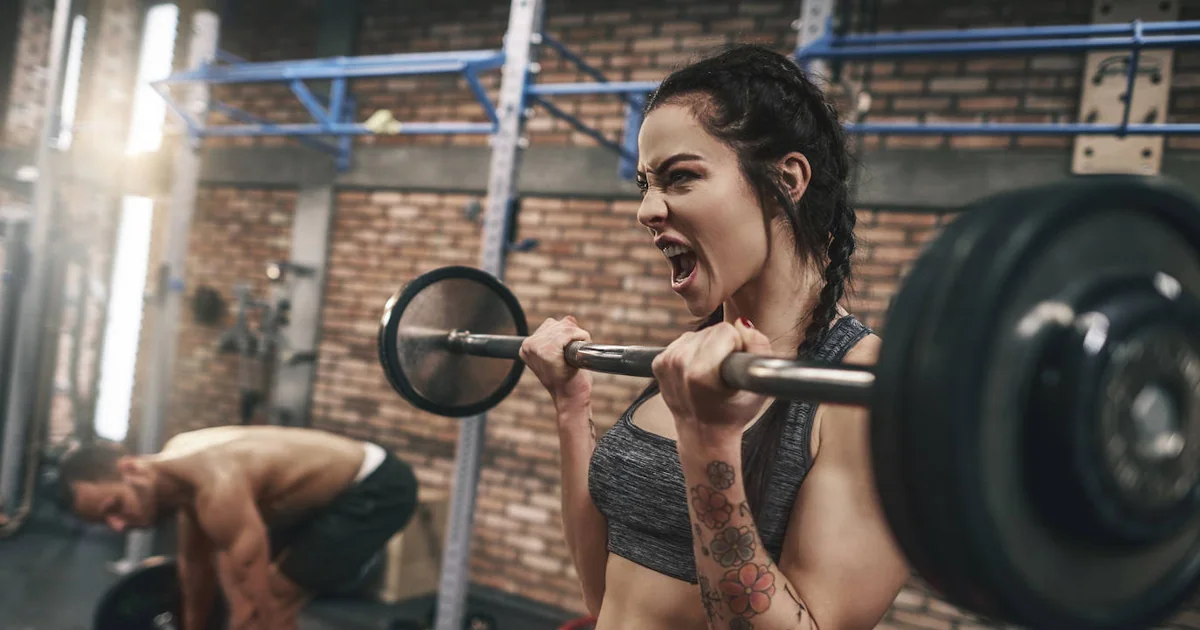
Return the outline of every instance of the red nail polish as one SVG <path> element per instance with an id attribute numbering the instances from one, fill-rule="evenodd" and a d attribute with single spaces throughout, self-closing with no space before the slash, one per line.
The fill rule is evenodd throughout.
<path id="1" fill-rule="evenodd" d="M 743 326 L 747 327 L 748 328 L 754 328 L 753 324 L 746 318 L 744 317 L 739 317 L 739 322 L 743 324 Z"/>

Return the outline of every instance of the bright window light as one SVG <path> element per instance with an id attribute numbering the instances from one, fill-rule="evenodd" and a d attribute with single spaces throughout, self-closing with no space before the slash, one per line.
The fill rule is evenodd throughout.
<path id="1" fill-rule="evenodd" d="M 64 82 L 59 114 L 60 118 L 57 148 L 63 152 L 70 148 L 73 138 L 73 130 L 76 120 L 77 107 L 80 82 L 82 58 L 86 34 L 87 22 L 85 16 L 79 15 L 73 19 L 64 75 Z"/>
<path id="2" fill-rule="evenodd" d="M 151 198 L 127 196 L 123 202 L 110 289 L 95 421 L 95 429 L 97 437 L 117 441 L 123 441 L 127 434 L 141 327 L 152 230 L 154 204 Z"/>
<path id="3" fill-rule="evenodd" d="M 156 152 L 161 146 L 166 115 L 166 105 L 162 97 L 151 88 L 150 82 L 164 79 L 171 73 L 174 56 L 178 10 L 176 4 L 159 4 L 149 9 L 146 20 L 141 55 L 139 62 L 130 131 L 126 149 L 128 154 Z"/>

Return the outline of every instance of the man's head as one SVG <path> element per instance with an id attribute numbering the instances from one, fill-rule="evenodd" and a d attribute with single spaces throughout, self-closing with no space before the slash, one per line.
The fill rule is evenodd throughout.
<path id="1" fill-rule="evenodd" d="M 64 507 L 85 521 L 105 524 L 116 531 L 152 527 L 160 516 L 155 491 L 156 472 L 146 462 L 136 457 L 127 455 L 119 446 L 111 444 L 95 444 L 77 448 L 65 454 L 59 461 L 59 501 Z"/>

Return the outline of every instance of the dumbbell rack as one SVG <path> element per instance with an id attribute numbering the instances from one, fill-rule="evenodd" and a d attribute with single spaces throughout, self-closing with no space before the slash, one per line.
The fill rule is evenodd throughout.
<path id="1" fill-rule="evenodd" d="M 614 82 L 542 32 L 544 0 L 512 0 L 504 50 L 409 54 L 260 63 L 248 63 L 218 51 L 219 22 L 215 14 L 204 10 L 183 18 L 193 31 L 188 69 L 154 85 L 184 125 L 192 142 L 178 149 L 173 182 L 171 224 L 164 271 L 153 307 L 157 310 L 152 352 L 139 447 L 144 453 L 158 450 L 161 442 L 183 284 L 183 262 L 199 173 L 199 140 L 211 136 L 289 136 L 334 157 L 338 169 L 349 169 L 353 136 L 375 134 L 490 134 L 492 149 L 480 267 L 502 278 L 509 239 L 507 232 L 521 156 L 527 105 L 536 104 L 619 154 L 620 175 L 631 178 L 637 157 L 636 139 L 645 97 L 658 85 L 653 82 Z M 1200 46 L 1200 22 L 1173 22 L 871 34 L 837 34 L 834 27 L 835 0 L 803 0 L 795 58 L 817 76 L 825 75 L 825 61 L 948 55 L 994 55 L 1110 49 L 1131 50 L 1128 80 L 1132 86 L 1140 49 Z M 0 495 L 11 498 L 16 493 L 19 453 L 33 388 L 27 376 L 35 373 L 44 292 L 46 228 L 53 204 L 54 181 L 50 146 L 58 121 L 48 120 L 40 140 L 31 237 L 31 290 L 19 316 L 14 376 L 9 383 Z M 353 121 L 347 79 L 434 73 L 461 73 L 489 119 L 486 123 L 404 123 L 385 115 L 362 123 Z M 455 484 L 442 567 L 436 629 L 461 628 L 466 598 L 471 532 L 486 422 L 483 415 L 461 421 L 455 467 Z M 1200 125 L 1131 123 L 1127 110 L 1121 124 L 850 123 L 847 131 L 862 133 L 988 135 L 994 134 L 1115 135 L 1200 133 Z M 304 124 L 276 124 L 209 99 L 209 84 L 253 82 L 286 82 L 315 121 Z M 622 142 L 616 143 L 551 103 L 550 96 L 613 94 L 625 99 L 627 116 Z M 575 64 L 596 82 L 559 84 L 536 84 L 539 46 L 549 46 Z M 69 16 L 60 0 L 54 13 L 49 76 L 61 76 Z M 502 70 L 498 102 L 493 107 L 479 81 L 478 73 L 497 69 Z M 150 537 L 131 534 L 125 564 L 130 565 L 149 555 Z M 330 80 L 330 97 L 325 103 L 304 84 L 306 80 Z M 47 103 L 57 103 L 61 96 L 61 81 L 49 81 Z M 217 111 L 240 124 L 212 125 L 206 115 Z M 177 102 L 169 86 L 188 84 L 183 102 Z"/>

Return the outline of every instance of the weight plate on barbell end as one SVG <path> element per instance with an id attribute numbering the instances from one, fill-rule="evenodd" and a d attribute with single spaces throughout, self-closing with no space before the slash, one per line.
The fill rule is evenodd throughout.
<path id="1" fill-rule="evenodd" d="M 988 204 L 1011 205 L 1012 199 L 984 200 L 969 212 L 960 213 L 922 250 L 889 307 L 880 355 L 875 367 L 877 378 L 872 405 L 872 461 L 880 497 L 892 532 L 905 555 L 927 583 L 964 607 L 983 614 L 999 615 L 999 609 L 972 589 L 955 589 L 959 584 L 948 565 L 957 559 L 938 554 L 944 537 L 958 535 L 954 530 L 940 531 L 923 520 L 914 504 L 916 495 L 930 490 L 915 484 L 912 461 L 930 456 L 931 444 L 906 442 L 913 432 L 906 431 L 908 398 L 913 392 L 906 379 L 919 352 L 918 339 L 925 336 L 921 329 L 930 321 L 926 312 L 933 301 L 946 299 L 947 274 L 956 266 L 962 253 L 978 246 L 1006 219 L 1006 211 L 987 211 Z"/>
<path id="2" fill-rule="evenodd" d="M 1086 537 L 1101 545 L 1140 545 L 1168 540 L 1195 519 L 1200 509 L 1200 335 L 1187 332 L 1200 322 L 1200 304 L 1193 296 L 1177 291 L 1178 283 L 1167 276 L 1101 276 L 1063 299 L 1077 315 L 1069 325 L 1045 326 L 1048 341 L 1033 384 L 1025 440 L 1029 455 L 1029 490 L 1039 511 L 1064 535 Z"/>
<path id="3" fill-rule="evenodd" d="M 178 580 L 178 567 L 174 559 L 159 556 L 146 559 L 135 569 L 118 580 L 101 598 L 94 611 L 93 630 L 173 630 L 182 628 L 181 609 L 182 598 Z M 223 598 L 218 594 L 215 598 L 215 605 L 208 625 L 210 630 L 223 630 L 228 627 Z"/>
<path id="4" fill-rule="evenodd" d="M 507 397 L 519 382 L 524 366 L 520 360 L 475 356 L 450 351 L 447 342 L 449 332 L 458 331 L 487 335 L 528 336 L 528 327 L 521 306 L 510 290 L 491 274 L 471 267 L 451 266 L 433 270 L 414 279 L 388 301 L 378 335 L 380 363 L 393 388 L 418 409 L 446 417 L 465 417 L 482 413 L 496 406 Z"/>
<path id="5" fill-rule="evenodd" d="M 1061 325 L 1071 317 L 1064 293 L 1104 275 L 1166 275 L 1177 281 L 1182 292 L 1200 296 L 1200 209 L 1194 199 L 1175 188 L 1134 177 L 1106 177 L 1041 187 L 995 198 L 966 212 L 1006 214 L 982 240 L 951 245 L 954 256 L 938 297 L 924 307 L 925 322 L 917 329 L 902 386 L 901 407 L 890 411 L 890 420 L 899 423 L 900 447 L 923 455 L 906 461 L 909 491 L 904 499 L 913 521 L 926 528 L 925 544 L 937 537 L 937 544 L 912 562 L 919 573 L 939 577 L 938 588 L 957 604 L 1010 622 L 1036 628 L 1110 629 L 1151 626 L 1172 614 L 1200 583 L 1200 519 L 1194 519 L 1167 541 L 1143 546 L 1097 546 L 1094 541 L 1065 535 L 1037 509 L 1027 486 L 1026 421 L 1030 414 L 1028 397 L 1043 349 L 1041 329 Z"/>

